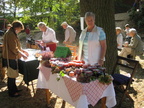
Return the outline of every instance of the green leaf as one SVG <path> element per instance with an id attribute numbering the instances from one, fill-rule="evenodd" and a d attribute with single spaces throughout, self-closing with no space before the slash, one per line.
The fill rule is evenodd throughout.
<path id="1" fill-rule="evenodd" d="M 65 76 L 65 74 L 63 70 L 60 71 L 60 76 L 63 77 Z"/>

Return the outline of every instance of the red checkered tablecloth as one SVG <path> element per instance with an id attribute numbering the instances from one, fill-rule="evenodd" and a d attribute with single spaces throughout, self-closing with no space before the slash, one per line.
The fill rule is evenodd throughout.
<path id="1" fill-rule="evenodd" d="M 74 102 L 79 99 L 80 95 L 82 94 L 82 90 L 83 86 L 81 83 L 74 81 L 72 79 L 65 77 L 63 77 L 65 84 L 71 97 Z"/>
<path id="2" fill-rule="evenodd" d="M 83 86 L 83 95 L 84 93 L 87 97 L 88 102 L 93 106 L 98 102 L 102 95 L 104 91 L 108 86 L 109 85 L 105 85 L 98 82 L 100 81 L 97 80 L 95 81 L 91 81 L 93 82 L 83 84 L 84 88 Z"/>
<path id="3" fill-rule="evenodd" d="M 46 80 L 48 81 L 51 73 L 51 68 L 48 68 L 42 65 L 41 64 L 38 68 L 42 73 Z"/>
<path id="4" fill-rule="evenodd" d="M 74 101 L 78 100 L 80 96 L 81 95 L 83 94 L 87 96 L 87 99 L 90 104 L 94 106 L 99 100 L 101 97 L 104 91 L 108 86 L 109 85 L 105 85 L 100 83 L 99 82 L 98 80 L 90 82 L 91 83 L 80 83 L 69 78 L 65 77 L 63 77 L 65 84 L 72 99 Z"/>
<path id="5" fill-rule="evenodd" d="M 104 90 L 109 86 L 101 83 L 97 80 L 93 81 L 89 83 L 81 83 L 71 79 L 71 78 L 65 76 L 64 78 L 63 76 L 64 81 L 70 95 L 73 102 L 77 101 L 82 94 L 83 96 L 83 94 L 87 96 L 87 99 L 89 103 L 93 106 L 99 101 L 100 98 L 101 100 L 101 97 L 104 91 Z M 46 80 L 48 81 L 50 76 L 51 70 L 48 71 L 49 68 L 46 67 L 41 65 L 40 67 L 39 65 L 39 68 Z"/>

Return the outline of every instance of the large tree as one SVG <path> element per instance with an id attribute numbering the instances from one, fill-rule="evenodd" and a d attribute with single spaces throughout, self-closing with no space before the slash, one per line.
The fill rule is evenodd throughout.
<path id="1" fill-rule="evenodd" d="M 91 12 L 95 13 L 96 17 L 95 21 L 96 25 L 102 27 L 106 33 L 107 50 L 106 54 L 106 58 L 105 65 L 107 69 L 107 72 L 110 73 L 111 73 L 112 70 L 116 61 L 117 52 L 116 37 L 115 30 L 114 13 L 114 0 L 80 0 L 80 9 L 81 17 L 83 17 L 86 11 L 87 12 Z"/>

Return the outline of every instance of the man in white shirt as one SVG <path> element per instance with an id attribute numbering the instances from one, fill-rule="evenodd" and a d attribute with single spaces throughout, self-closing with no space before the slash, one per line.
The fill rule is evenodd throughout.
<path id="1" fill-rule="evenodd" d="M 71 26 L 66 23 L 68 22 L 64 22 L 60 25 L 65 29 L 65 40 L 62 42 L 65 44 L 71 44 L 75 41 L 76 33 L 76 32 L 73 28 L 72 26 L 71 28 Z"/>
<path id="2" fill-rule="evenodd" d="M 56 36 L 55 31 L 51 28 L 50 28 L 47 26 L 46 25 L 44 22 L 39 22 L 37 25 L 40 30 L 40 31 L 44 32 L 42 34 L 42 40 L 41 45 L 51 48 L 49 49 L 54 52 L 56 48 L 56 45 L 58 42 L 56 38 Z"/>
<path id="3" fill-rule="evenodd" d="M 125 27 L 125 31 L 126 35 L 125 38 L 125 42 L 128 42 L 130 45 L 131 37 L 130 35 L 129 37 L 129 32 L 130 28 L 129 24 L 126 24 Z"/>
<path id="4" fill-rule="evenodd" d="M 120 27 L 116 27 L 116 31 L 117 39 L 117 47 L 120 51 L 122 49 L 123 41 L 123 37 L 121 32 L 121 28 Z"/>

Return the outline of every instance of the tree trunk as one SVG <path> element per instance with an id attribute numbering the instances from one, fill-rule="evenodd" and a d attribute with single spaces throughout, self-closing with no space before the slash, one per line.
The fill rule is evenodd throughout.
<path id="1" fill-rule="evenodd" d="M 81 17 L 85 17 L 84 16 L 86 12 L 91 12 L 95 13 L 96 16 L 95 21 L 97 26 L 99 26 L 103 28 L 106 34 L 107 49 L 106 54 L 106 58 L 105 65 L 107 69 L 107 72 L 110 73 L 111 73 L 113 68 L 116 61 L 117 51 L 117 45 L 116 38 L 114 16 L 114 0 L 80 0 L 80 11 Z"/>

